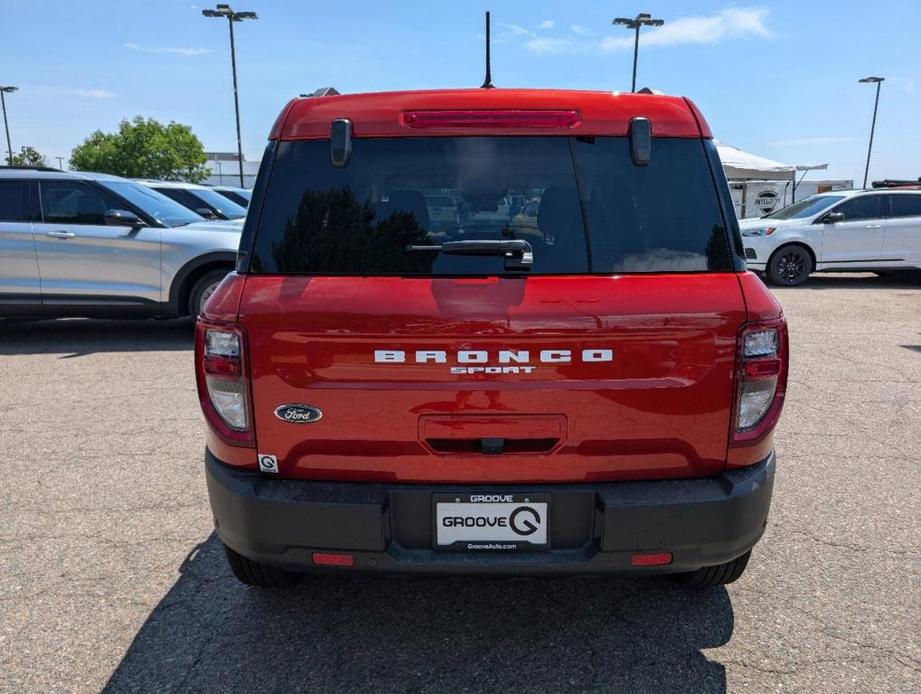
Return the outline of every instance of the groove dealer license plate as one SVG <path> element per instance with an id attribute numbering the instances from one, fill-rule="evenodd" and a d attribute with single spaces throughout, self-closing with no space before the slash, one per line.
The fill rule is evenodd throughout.
<path id="1" fill-rule="evenodd" d="M 550 494 L 434 494 L 433 499 L 435 535 L 434 542 L 435 549 L 466 551 L 523 551 L 549 548 Z"/>

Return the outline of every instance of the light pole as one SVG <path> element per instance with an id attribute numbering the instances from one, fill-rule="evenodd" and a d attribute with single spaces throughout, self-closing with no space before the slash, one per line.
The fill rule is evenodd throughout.
<path id="1" fill-rule="evenodd" d="M 12 86 L 4 86 L 0 85 L 0 104 L 2 108 L 6 137 L 8 152 L 8 163 L 11 167 L 13 164 L 13 153 L 11 145 L 10 135 L 5 104 L 5 99 L 4 94 L 8 93 L 12 93 L 18 90 L 18 87 Z"/>
<path id="2" fill-rule="evenodd" d="M 59 165 L 59 170 L 63 171 L 63 157 L 61 156 L 57 156 L 55 157 L 58 161 Z"/>
<path id="3" fill-rule="evenodd" d="M 875 128 L 881 84 L 885 78 L 881 77 L 872 76 L 859 79 L 859 83 L 876 83 L 876 91 L 873 115 L 870 134 L 863 186 L 866 189 L 873 141 Z"/>
<path id="4" fill-rule="evenodd" d="M 655 19 L 648 13 L 639 13 L 634 19 L 621 17 L 615 18 L 612 22 L 613 25 L 622 25 L 629 29 L 635 30 L 635 40 L 633 64 L 633 71 L 631 92 L 636 92 L 636 77 L 638 54 L 638 46 L 640 30 L 641 25 L 660 27 L 665 23 L 663 19 Z"/>
<path id="5" fill-rule="evenodd" d="M 246 19 L 257 19 L 257 13 L 246 11 L 236 12 L 227 4 L 217 4 L 215 10 L 207 9 L 201 11 L 205 17 L 220 18 L 227 18 L 229 27 L 235 108 L 240 186 L 244 188 L 243 160 L 241 138 L 239 106 L 235 54 L 234 31 L 234 22 L 240 22 Z"/>

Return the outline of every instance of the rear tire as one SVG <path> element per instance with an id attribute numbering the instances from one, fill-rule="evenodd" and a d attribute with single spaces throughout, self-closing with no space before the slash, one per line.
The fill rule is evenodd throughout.
<path id="1" fill-rule="evenodd" d="M 772 284 L 783 286 L 797 286 L 805 282 L 814 269 L 814 265 L 811 254 L 804 246 L 796 244 L 788 244 L 777 249 L 772 255 L 766 267 L 766 275 Z"/>
<path id="2" fill-rule="evenodd" d="M 246 585 L 269 588 L 277 588 L 291 586 L 299 582 L 303 576 L 280 568 L 256 562 L 245 557 L 224 545 L 225 554 L 229 565 L 236 578 Z"/>
<path id="3" fill-rule="evenodd" d="M 229 268 L 210 271 L 197 280 L 190 291 L 187 309 L 190 316 L 195 317 L 201 313 L 205 303 L 223 279 L 233 269 Z"/>
<path id="4" fill-rule="evenodd" d="M 697 588 L 706 588 L 729 584 L 739 579 L 745 570 L 751 555 L 750 550 L 741 556 L 727 563 L 702 568 L 690 573 L 678 574 L 674 577 L 686 585 Z"/>

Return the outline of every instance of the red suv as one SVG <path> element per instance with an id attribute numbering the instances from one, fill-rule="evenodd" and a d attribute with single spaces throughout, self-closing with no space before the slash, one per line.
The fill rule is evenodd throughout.
<path id="1" fill-rule="evenodd" d="M 675 96 L 578 91 L 475 89 L 322 96 L 293 99 L 284 109 L 271 132 L 244 230 L 237 266 L 208 302 L 198 322 L 195 359 L 200 400 L 208 423 L 206 471 L 215 523 L 234 574 L 246 584 L 286 585 L 311 569 L 485 574 L 674 573 L 696 586 L 729 583 L 740 576 L 766 524 L 776 466 L 771 435 L 782 408 L 787 378 L 787 331 L 780 307 L 758 279 L 747 271 L 731 200 L 708 126 L 691 101 Z"/>

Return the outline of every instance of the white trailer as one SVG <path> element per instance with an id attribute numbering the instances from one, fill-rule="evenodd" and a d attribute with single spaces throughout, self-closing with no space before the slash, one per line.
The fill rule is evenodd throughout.
<path id="1" fill-rule="evenodd" d="M 729 184 L 736 216 L 740 219 L 764 216 L 795 202 L 815 194 L 836 190 L 847 190 L 853 188 L 853 179 L 798 180 L 794 185 L 792 180 L 783 181 L 773 180 L 729 180 Z"/>

